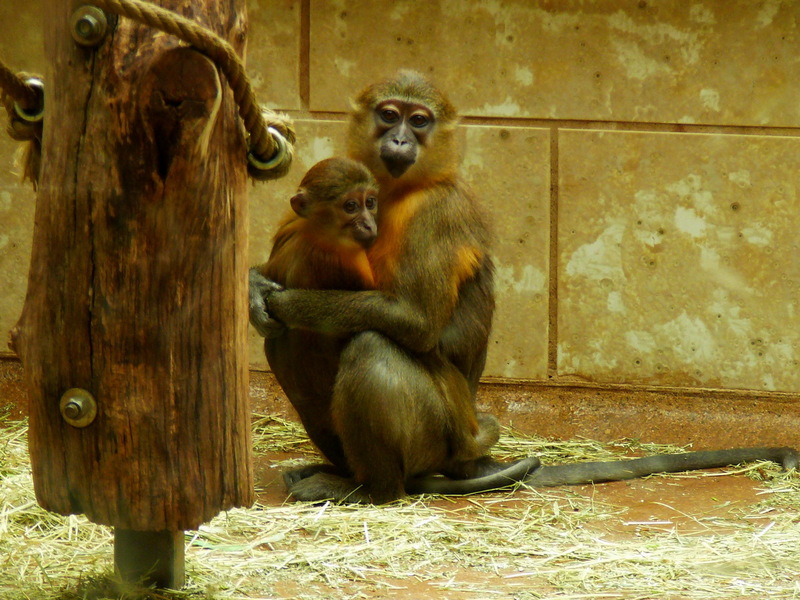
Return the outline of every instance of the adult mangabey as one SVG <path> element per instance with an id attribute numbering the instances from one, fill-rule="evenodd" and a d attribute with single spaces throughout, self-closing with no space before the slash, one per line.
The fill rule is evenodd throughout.
<path id="1" fill-rule="evenodd" d="M 304 330 L 349 337 L 341 355 L 330 404 L 330 415 L 346 464 L 334 462 L 336 469 L 308 468 L 287 476 L 290 494 L 301 500 L 333 499 L 354 502 L 384 502 L 417 492 L 464 493 L 491 489 L 524 477 L 532 486 L 622 479 L 656 472 L 715 466 L 760 458 L 778 460 L 789 468 L 797 464 L 797 455 L 792 449 L 770 448 L 652 457 L 646 459 L 538 468 L 536 457 L 503 466 L 484 455 L 497 436 L 497 423 L 492 417 L 475 414 L 472 401 L 484 363 L 494 306 L 490 237 L 484 216 L 458 176 L 453 136 L 457 113 L 444 95 L 421 75 L 402 71 L 397 77 L 368 87 L 356 98 L 349 133 L 349 154 L 368 167 L 380 185 L 378 226 L 381 233 L 367 251 L 377 289 L 360 291 L 283 289 L 255 271 L 251 271 L 250 321 L 263 336 L 282 323 L 289 331 Z M 439 472 L 448 478 L 420 477 Z"/>
<path id="2" fill-rule="evenodd" d="M 407 482 L 419 492 L 427 489 L 420 475 L 440 472 L 455 479 L 436 483 L 452 494 L 491 489 L 517 481 L 538 464 L 537 458 L 502 466 L 484 456 L 498 438 L 498 426 L 493 416 L 475 414 L 473 395 L 483 368 L 494 305 L 488 228 L 481 212 L 458 178 L 453 138 L 455 111 L 441 93 L 421 78 L 409 73 L 399 82 L 369 87 L 360 98 L 351 133 L 351 157 L 367 162 L 380 185 L 377 239 L 367 251 L 377 289 L 364 291 L 277 289 L 257 272 L 251 272 L 251 322 L 265 335 L 273 323 L 264 311 L 269 302 L 269 315 L 292 331 L 303 330 L 350 338 L 343 350 L 330 403 L 331 423 L 345 461 L 338 460 L 336 442 L 328 443 L 324 453 L 339 468 L 334 472 L 305 469 L 287 477 L 292 496 L 308 500 L 333 499 L 363 502 L 385 502 L 404 496 Z M 295 378 L 308 375 L 302 367 L 288 365 Z M 399 84 L 405 91 L 398 97 L 391 87 Z M 328 405 L 320 393 L 317 404 Z M 303 415 L 304 424 L 317 419 Z M 367 146 L 359 153 L 358 143 Z"/>

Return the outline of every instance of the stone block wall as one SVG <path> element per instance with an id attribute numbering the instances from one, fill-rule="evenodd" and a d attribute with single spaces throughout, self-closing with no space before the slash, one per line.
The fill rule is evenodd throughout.
<path id="1" fill-rule="evenodd" d="M 266 259 L 275 226 L 305 170 L 320 159 L 343 152 L 348 100 L 363 86 L 400 68 L 414 68 L 429 74 L 448 92 L 461 113 L 462 172 L 493 215 L 499 242 L 496 249 L 498 308 L 486 374 L 501 379 L 800 392 L 800 260 L 797 256 L 800 174 L 800 4 L 788 0 L 534 1 L 523 0 L 347 1 L 249 0 L 248 68 L 261 102 L 293 114 L 298 128 L 297 162 L 291 174 L 281 182 L 254 185 L 250 193 L 252 263 Z M 0 152 L 0 331 L 7 331 L 17 319 L 24 299 L 35 197 L 9 173 L 14 144 L 2 136 Z M 0 4 L 0 57 L 20 69 L 41 70 L 40 0 Z M 250 337 L 253 366 L 266 367 L 257 337 Z"/>

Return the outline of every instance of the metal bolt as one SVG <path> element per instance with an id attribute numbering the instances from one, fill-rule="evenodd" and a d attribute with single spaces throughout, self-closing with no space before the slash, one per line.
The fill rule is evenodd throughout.
<path id="1" fill-rule="evenodd" d="M 62 411 L 65 418 L 76 419 L 81 416 L 83 410 L 81 404 L 71 399 L 65 406 Z"/>
<path id="2" fill-rule="evenodd" d="M 71 19 L 72 36 L 77 43 L 84 46 L 96 46 L 100 44 L 105 36 L 108 26 L 106 15 L 102 10 L 94 6 L 81 6 L 73 12 Z"/>
<path id="3" fill-rule="evenodd" d="M 71 388 L 62 395 L 60 402 L 60 411 L 62 416 L 66 422 L 75 427 L 83 428 L 87 426 L 93 422 L 97 413 L 97 407 L 96 402 L 91 393 L 86 390 L 79 388 Z"/>

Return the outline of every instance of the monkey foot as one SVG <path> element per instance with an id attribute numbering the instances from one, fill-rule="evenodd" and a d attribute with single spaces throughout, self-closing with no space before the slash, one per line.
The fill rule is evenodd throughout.
<path id="1" fill-rule="evenodd" d="M 318 473 L 327 473 L 342 476 L 346 475 L 343 472 L 333 465 L 325 463 L 317 463 L 282 472 L 283 478 L 287 489 L 291 490 L 297 483 Z"/>

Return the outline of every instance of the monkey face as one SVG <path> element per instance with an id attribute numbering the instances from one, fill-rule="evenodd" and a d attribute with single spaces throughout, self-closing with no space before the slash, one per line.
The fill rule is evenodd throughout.
<path id="1" fill-rule="evenodd" d="M 377 190 L 372 188 L 359 188 L 345 195 L 341 203 L 341 213 L 343 217 L 343 227 L 352 239 L 358 244 L 365 248 L 370 246 L 377 236 L 377 226 L 376 222 L 377 208 Z"/>
<path id="2" fill-rule="evenodd" d="M 435 122 L 433 113 L 424 105 L 397 99 L 389 99 L 377 104 L 374 110 L 374 118 L 376 131 L 379 141 L 379 156 L 385 167 L 392 177 L 399 178 L 417 161 L 419 153 L 426 144 Z"/>

